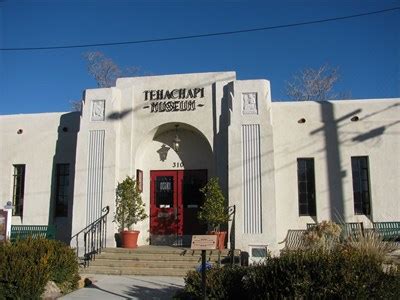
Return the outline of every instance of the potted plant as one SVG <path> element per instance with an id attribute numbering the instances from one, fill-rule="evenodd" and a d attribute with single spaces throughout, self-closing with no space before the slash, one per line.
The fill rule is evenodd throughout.
<path id="1" fill-rule="evenodd" d="M 121 241 L 121 246 L 124 248 L 137 248 L 137 241 L 140 231 L 130 230 L 132 225 L 147 218 L 147 215 L 145 211 L 145 205 L 143 202 L 135 180 L 128 176 L 122 182 L 118 183 L 116 190 L 116 210 L 113 222 L 115 222 L 119 225 L 119 229 Z"/>
<path id="2" fill-rule="evenodd" d="M 226 223 L 230 220 L 229 215 L 227 204 L 225 198 L 222 193 L 220 186 L 218 182 L 218 178 L 211 178 L 204 187 L 199 190 L 204 194 L 205 200 L 203 204 L 200 208 L 198 215 L 199 220 L 204 222 L 208 224 L 212 229 L 211 234 L 216 234 L 218 237 L 217 242 L 217 246 L 220 250 L 225 248 L 225 240 L 227 235 L 227 231 L 221 231 L 221 225 Z"/>

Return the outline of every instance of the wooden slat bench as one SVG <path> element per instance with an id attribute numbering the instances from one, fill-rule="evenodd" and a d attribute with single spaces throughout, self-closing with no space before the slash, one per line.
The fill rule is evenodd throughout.
<path id="1" fill-rule="evenodd" d="M 36 238 L 40 237 L 48 239 L 55 239 L 55 236 L 56 230 L 54 225 L 11 225 L 11 233 L 10 240 L 13 241 L 20 239 L 25 239 L 29 237 Z"/>
<path id="2" fill-rule="evenodd" d="M 301 250 L 306 248 L 306 244 L 304 239 L 303 237 L 307 230 L 295 230 L 289 229 L 285 238 L 282 242 L 279 242 L 279 244 L 285 243 L 285 245 L 282 251 L 286 251 Z"/>
<path id="3" fill-rule="evenodd" d="M 373 222 L 373 227 L 376 233 L 380 235 L 383 240 L 388 241 L 399 241 L 400 239 L 400 222 Z"/>

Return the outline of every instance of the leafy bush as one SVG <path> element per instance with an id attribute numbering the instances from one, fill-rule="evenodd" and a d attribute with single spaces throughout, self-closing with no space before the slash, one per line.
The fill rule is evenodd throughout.
<path id="1" fill-rule="evenodd" d="M 116 210 L 113 222 L 118 223 L 121 231 L 122 231 L 126 228 L 131 228 L 132 225 L 136 224 L 140 221 L 142 221 L 148 217 L 145 211 L 145 205 L 141 197 L 141 194 L 137 186 L 137 181 L 130 177 L 128 175 L 122 182 L 118 183 L 116 190 Z"/>
<path id="2" fill-rule="evenodd" d="M 364 299 L 369 298 L 396 299 L 400 293 L 400 270 L 393 266 L 383 267 L 383 262 L 379 257 L 348 248 L 342 247 L 329 252 L 319 249 L 304 251 L 287 252 L 278 257 L 268 257 L 265 263 L 249 267 L 217 268 L 207 271 L 207 289 L 209 297 L 215 299 L 258 299 L 281 298 L 335 298 Z M 201 297 L 201 274 L 192 272 L 186 276 L 185 294 L 197 297 Z"/>
<path id="3" fill-rule="evenodd" d="M 29 239 L 25 240 L 20 240 L 13 243 L 4 243 L 0 245 L 0 294 L 7 298 L 14 299 L 38 299 L 43 292 L 48 279 L 54 281 L 64 293 L 76 288 L 79 279 L 78 270 L 78 264 L 73 250 L 66 245 L 59 241 L 40 239 Z"/>
<path id="4" fill-rule="evenodd" d="M 48 253 L 37 255 L 32 249 L 29 243 L 21 241 L 19 241 L 14 244 L 8 243 L 4 243 L 0 245 L 0 297 L 5 297 L 2 299 L 39 299 L 49 278 L 50 272 L 50 266 L 48 263 L 49 255 Z"/>
<path id="5" fill-rule="evenodd" d="M 227 207 L 227 203 L 220 187 L 218 179 L 214 177 L 210 179 L 204 187 L 199 190 L 204 194 L 205 200 L 203 204 L 200 208 L 198 215 L 199 220 L 206 223 L 212 227 L 214 231 L 219 231 L 221 225 L 226 223 L 230 220 L 229 213 Z"/>
<path id="6" fill-rule="evenodd" d="M 240 299 L 245 298 L 245 294 L 242 288 L 242 279 L 246 272 L 245 267 L 231 267 L 227 266 L 222 268 L 213 268 L 206 271 L 206 278 L 207 294 L 210 299 Z M 201 298 L 202 294 L 202 288 L 201 284 L 202 282 L 201 273 L 193 271 L 188 273 L 185 279 L 185 294 L 190 295 L 195 298 Z"/>
<path id="7" fill-rule="evenodd" d="M 67 245 L 61 241 L 41 239 L 35 239 L 30 241 L 34 242 L 33 243 L 32 248 L 38 253 L 50 253 L 49 260 L 48 260 L 50 268 L 50 280 L 54 281 L 59 287 L 63 293 L 65 293 L 75 289 L 80 278 L 78 273 L 79 269 L 78 263 L 74 251 Z"/>

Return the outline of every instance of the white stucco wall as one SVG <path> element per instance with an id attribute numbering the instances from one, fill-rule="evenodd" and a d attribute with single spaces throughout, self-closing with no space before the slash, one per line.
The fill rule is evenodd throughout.
<path id="1" fill-rule="evenodd" d="M 12 224 L 20 224 L 45 225 L 54 223 L 58 225 L 57 232 L 60 238 L 64 238 L 63 230 L 71 231 L 65 226 L 69 226 L 68 218 L 58 218 L 54 220 L 54 209 L 52 195 L 55 188 L 52 177 L 55 172 L 55 163 L 69 163 L 72 177 L 75 164 L 76 133 L 79 129 L 79 113 L 47 113 L 45 114 L 35 114 L 0 116 L 0 170 L 0 205 L 4 206 L 7 201 L 12 201 L 13 185 L 13 164 L 25 164 L 25 184 L 23 214 L 22 219 L 19 215 L 12 218 Z M 71 217 L 72 207 L 73 185 L 70 185 L 69 219 Z M 22 129 L 22 134 L 17 134 L 18 129 Z M 65 126 L 69 130 L 66 132 L 62 131 Z"/>
<path id="2" fill-rule="evenodd" d="M 275 170 L 278 240 L 283 240 L 288 229 L 304 229 L 308 223 L 330 219 L 349 222 L 364 222 L 364 226 L 369 227 L 371 221 L 391 221 L 400 219 L 400 202 L 398 196 L 400 192 L 400 169 L 398 155 L 400 148 L 399 128 L 400 130 L 400 99 L 378 99 L 376 100 L 366 100 L 334 101 L 321 103 L 313 102 L 277 102 L 272 104 L 274 136 Z M 369 156 L 372 214 L 371 218 L 361 215 L 354 215 L 351 161 L 351 156 Z M 309 158 L 314 158 L 315 164 L 315 175 L 317 216 L 316 220 L 306 216 L 299 217 L 298 209 L 297 168 L 297 158 Z M 357 114 L 359 121 L 353 123 L 350 119 Z M 301 124 L 296 121 L 304 117 L 307 121 Z"/>
<path id="3" fill-rule="evenodd" d="M 229 197 L 230 205 L 236 205 L 236 222 L 235 226 L 236 236 L 236 248 L 250 252 L 250 246 L 259 247 L 265 247 L 274 252 L 276 248 L 276 208 L 274 186 L 274 159 L 273 130 L 271 124 L 271 95 L 269 82 L 265 80 L 250 80 L 246 81 L 235 81 L 232 102 L 231 123 L 229 127 Z M 253 175 L 249 175 L 251 181 L 251 176 L 259 176 L 260 183 L 261 213 L 261 230 L 257 233 L 246 233 L 244 223 L 246 218 L 252 220 L 258 212 L 258 208 L 249 207 L 251 211 L 246 217 L 245 206 L 244 175 L 243 163 L 244 159 L 243 155 L 244 147 L 249 141 L 243 140 L 242 129 L 242 125 L 259 125 L 259 142 L 260 150 L 259 157 L 253 157 L 249 160 L 259 160 L 259 166 L 260 170 Z M 258 102 L 258 114 L 244 114 L 243 109 L 243 93 L 256 93 Z M 255 197 L 256 188 L 249 197 Z"/>
<path id="4" fill-rule="evenodd" d="M 81 128 L 78 136 L 77 159 L 77 171 L 75 181 L 78 185 L 75 191 L 75 202 L 73 218 L 73 234 L 86 226 L 87 222 L 88 174 L 89 140 L 89 132 L 95 130 L 105 131 L 103 166 L 103 187 L 100 207 L 110 206 L 111 210 L 109 222 L 115 211 L 115 188 L 118 181 L 122 181 L 127 175 L 136 176 L 136 169 L 141 168 L 144 172 L 144 187 L 143 198 L 146 205 L 149 210 L 149 169 L 172 169 L 168 166 L 173 158 L 179 161 L 186 160 L 187 168 L 205 168 L 209 170 L 209 176 L 218 175 L 217 171 L 219 162 L 215 155 L 211 158 L 209 153 L 213 147 L 215 137 L 218 133 L 221 105 L 213 93 L 215 82 L 228 82 L 235 79 L 235 72 L 185 74 L 118 79 L 115 88 L 86 90 L 82 115 Z M 149 90 L 169 90 L 184 89 L 204 88 L 204 97 L 196 99 L 196 109 L 192 111 L 179 111 L 151 113 L 149 107 L 150 102 L 145 100 L 144 91 Z M 159 159 L 155 159 L 151 156 L 159 145 L 157 138 L 162 133 L 166 134 L 165 143 L 167 143 L 168 133 L 172 137 L 175 124 L 180 124 L 179 128 L 182 139 L 186 139 L 182 144 L 183 148 L 187 143 L 186 157 L 178 157 L 171 152 L 169 160 L 160 165 Z M 105 100 L 104 121 L 92 121 L 92 101 Z M 140 236 L 139 244 L 148 244 L 149 219 L 135 226 L 144 233 Z M 116 245 L 113 236 L 117 229 L 114 223 L 108 222 L 108 246 Z M 194 150 L 207 149 L 206 157 L 210 159 L 206 162 L 204 158 L 198 159 L 195 151 L 188 155 L 196 146 L 201 147 Z M 199 141 L 193 143 L 189 142 L 192 137 Z M 142 155 L 146 155 L 143 161 L 139 161 Z M 216 125 L 213 119 L 217 119 Z M 149 162 L 146 166 L 145 161 Z"/>

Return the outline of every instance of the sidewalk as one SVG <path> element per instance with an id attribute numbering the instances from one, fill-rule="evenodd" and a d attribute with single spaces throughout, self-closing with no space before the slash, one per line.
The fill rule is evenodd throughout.
<path id="1" fill-rule="evenodd" d="M 183 288 L 184 284 L 183 278 L 177 277 L 145 276 L 132 276 L 128 275 L 124 276 L 110 275 L 85 275 L 85 277 L 90 279 L 93 283 L 89 286 L 80 289 L 58 299 L 66 300 L 75 299 L 97 299 L 95 300 L 110 299 L 171 299 L 178 289 Z"/>

